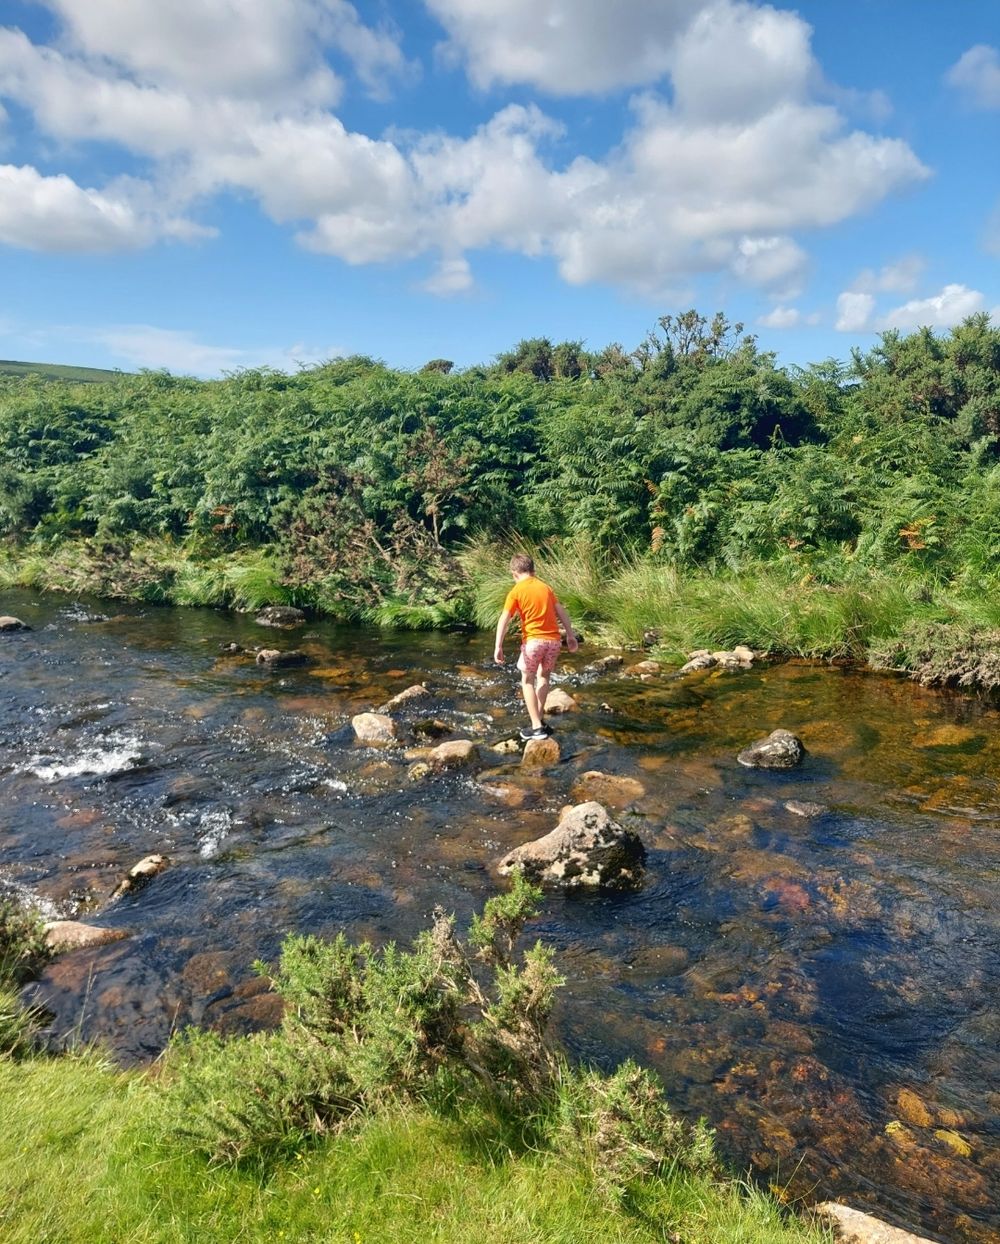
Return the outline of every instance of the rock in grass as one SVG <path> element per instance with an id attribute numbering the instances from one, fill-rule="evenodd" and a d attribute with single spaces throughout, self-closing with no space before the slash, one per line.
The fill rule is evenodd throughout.
<path id="1" fill-rule="evenodd" d="M 564 809 L 556 827 L 547 835 L 514 849 L 501 860 L 498 867 L 501 875 L 507 875 L 516 868 L 521 867 L 528 878 L 542 885 L 566 890 L 587 889 L 627 890 L 635 888 L 641 883 L 646 852 L 639 836 L 615 822 L 604 807 L 595 800 Z"/>
<path id="2" fill-rule="evenodd" d="M 114 901 L 127 894 L 137 892 L 143 888 L 156 876 L 167 868 L 169 862 L 166 857 L 158 854 L 154 854 L 144 858 L 132 868 L 118 884 L 112 893 L 109 901 Z"/>
<path id="3" fill-rule="evenodd" d="M 826 1224 L 833 1227 L 836 1239 L 844 1244 L 933 1244 L 928 1239 L 889 1225 L 863 1212 L 835 1202 L 825 1202 L 815 1207 L 814 1213 Z"/>
<path id="4" fill-rule="evenodd" d="M 378 745 L 394 744 L 398 741 L 396 722 L 386 714 L 367 712 L 359 714 L 352 718 L 351 724 L 357 739 L 363 743 Z"/>
<path id="5" fill-rule="evenodd" d="M 746 768 L 786 769 L 794 767 L 802 761 L 805 750 L 800 740 L 788 730 L 778 728 L 765 738 L 759 739 L 740 752 L 737 757 L 738 762 Z"/>
<path id="6" fill-rule="evenodd" d="M 16 617 L 4 615 L 6 616 L 0 616 L 0 632 L 7 632 L 26 631 L 31 629 L 31 627 Z"/>
<path id="7" fill-rule="evenodd" d="M 288 606 L 267 606 L 257 614 L 255 620 L 258 625 L 277 628 L 289 628 L 298 626 L 304 623 L 306 618 L 302 610 Z"/>
<path id="8" fill-rule="evenodd" d="M 124 929 L 103 928 L 71 920 L 47 921 L 43 927 L 46 943 L 52 952 L 58 952 L 84 948 L 99 947 L 128 937 L 129 933 Z"/>

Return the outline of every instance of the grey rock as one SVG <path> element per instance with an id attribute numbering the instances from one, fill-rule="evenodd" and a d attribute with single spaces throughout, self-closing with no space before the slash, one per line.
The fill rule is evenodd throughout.
<path id="1" fill-rule="evenodd" d="M 574 711 L 578 708 L 578 703 L 574 697 L 560 688 L 551 688 L 546 698 L 545 711 L 546 715 L 558 715 Z"/>
<path id="2" fill-rule="evenodd" d="M 379 745 L 394 744 L 398 742 L 396 724 L 392 718 L 384 714 L 367 712 L 359 714 L 352 718 L 351 724 L 356 737 L 360 742 Z"/>
<path id="3" fill-rule="evenodd" d="M 866 1213 L 835 1202 L 825 1202 L 814 1207 L 814 1212 L 824 1224 L 833 1227 L 835 1239 L 845 1244 L 933 1244 L 925 1237 L 920 1237 L 908 1231 L 889 1225 Z"/>
<path id="4" fill-rule="evenodd" d="M 820 803 L 796 800 L 789 800 L 784 803 L 784 807 L 787 811 L 800 817 L 809 818 L 819 816 L 828 811 L 827 806 Z"/>
<path id="5" fill-rule="evenodd" d="M 127 938 L 129 934 L 127 930 L 110 928 L 103 928 L 71 920 L 59 920 L 45 923 L 43 927 L 46 943 L 52 952 L 59 952 L 82 948 L 97 947 Z"/>
<path id="6" fill-rule="evenodd" d="M 467 739 L 460 739 L 441 743 L 431 751 L 429 759 L 431 766 L 436 769 L 469 768 L 479 760 L 478 746 L 472 741 Z"/>
<path id="7" fill-rule="evenodd" d="M 32 628 L 21 620 L 12 616 L 7 615 L 5 616 L 0 616 L 0 632 L 10 632 L 31 630 Z"/>
<path id="8" fill-rule="evenodd" d="M 757 740 L 739 753 L 737 759 L 740 764 L 752 768 L 785 769 L 794 767 L 802 761 L 805 750 L 800 740 L 788 730 L 778 728 L 765 738 Z"/>
<path id="9" fill-rule="evenodd" d="M 390 712 L 419 700 L 431 698 L 431 693 L 424 684 L 417 684 L 409 687 L 390 699 L 381 707 L 380 712 Z"/>
<path id="10" fill-rule="evenodd" d="M 305 653 L 297 650 L 259 649 L 256 654 L 256 663 L 271 668 L 285 668 L 304 665 L 310 660 Z"/>
<path id="11" fill-rule="evenodd" d="M 528 878 L 542 885 L 565 890 L 592 889 L 627 890 L 636 888 L 642 881 L 646 851 L 638 835 L 615 822 L 600 803 L 591 801 L 564 809 L 557 826 L 547 835 L 514 849 L 501 860 L 498 866 L 501 875 L 507 875 L 516 868 L 521 867 Z"/>
<path id="12" fill-rule="evenodd" d="M 306 618 L 302 610 L 289 606 L 267 606 L 257 614 L 255 620 L 258 625 L 277 628 L 289 628 L 301 625 L 305 622 Z"/>

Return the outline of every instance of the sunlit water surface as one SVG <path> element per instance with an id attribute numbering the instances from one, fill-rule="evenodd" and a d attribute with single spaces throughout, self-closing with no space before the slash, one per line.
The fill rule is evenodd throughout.
<path id="1" fill-rule="evenodd" d="M 997 710 L 974 699 L 924 691 L 902 681 L 798 662 L 678 679 L 585 674 L 593 649 L 563 660 L 563 685 L 578 697 L 582 710 L 557 722 L 563 762 L 542 776 L 521 776 L 514 759 L 487 750 L 521 723 L 513 674 L 491 665 L 488 635 L 375 635 L 318 623 L 288 634 L 261 629 L 248 617 L 6 593 L 1 605 L 36 628 L 0 639 L 0 885 L 40 902 L 47 913 L 131 930 L 128 940 L 59 957 L 27 994 L 52 1012 L 52 1041 L 100 1040 L 127 1063 L 154 1058 L 176 1026 L 196 1022 L 236 1034 L 276 1023 L 275 1000 L 249 964 L 275 957 L 288 930 L 405 941 L 425 927 L 436 903 L 467 919 L 499 886 L 491 866 L 503 852 L 552 828 L 576 777 L 591 769 L 638 778 L 646 792 L 624 816 L 650 848 L 645 887 L 632 896 L 549 897 L 529 932 L 555 946 L 566 979 L 556 1017 L 572 1053 L 608 1067 L 630 1055 L 658 1070 L 679 1110 L 711 1119 L 727 1156 L 793 1198 L 841 1197 L 946 1240 L 1000 1240 L 1000 940 L 997 911 L 1000 745 Z M 403 753 L 358 746 L 348 719 L 420 680 L 438 697 L 419 712 L 484 743 L 485 772 L 409 781 Z M 779 725 L 796 731 L 809 749 L 804 765 L 788 774 L 750 771 L 735 763 L 738 749 Z M 247 659 L 220 655 L 226 642 L 306 649 L 310 665 L 271 673 Z M 140 893 L 106 906 L 122 872 L 153 851 L 168 855 L 171 867 Z M 819 801 L 828 810 L 808 819 L 786 810 L 785 800 Z"/>

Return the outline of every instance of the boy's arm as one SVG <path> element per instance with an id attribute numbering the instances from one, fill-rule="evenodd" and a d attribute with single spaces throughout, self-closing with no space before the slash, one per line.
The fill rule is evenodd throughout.
<path id="1" fill-rule="evenodd" d="M 494 659 L 497 664 L 504 665 L 504 660 L 503 644 L 507 628 L 510 622 L 512 615 L 512 611 L 505 608 L 502 612 L 497 624 L 495 640 Z"/>
<path id="2" fill-rule="evenodd" d="M 568 614 L 560 602 L 556 601 L 555 608 L 557 616 L 565 631 L 567 647 L 568 651 L 573 652 L 577 650 L 578 644 L 573 626 Z"/>

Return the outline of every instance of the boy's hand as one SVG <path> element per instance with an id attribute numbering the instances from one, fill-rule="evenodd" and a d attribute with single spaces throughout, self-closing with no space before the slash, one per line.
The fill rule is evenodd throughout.
<path id="1" fill-rule="evenodd" d="M 572 653 L 578 650 L 579 645 L 575 635 L 573 632 L 569 632 L 566 638 L 567 650 Z"/>
<path id="2" fill-rule="evenodd" d="M 495 663 L 501 666 L 505 664 L 504 650 L 498 646 L 494 653 L 494 659 Z"/>

